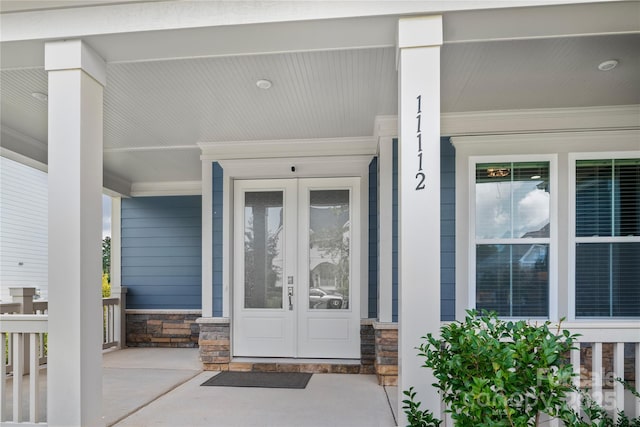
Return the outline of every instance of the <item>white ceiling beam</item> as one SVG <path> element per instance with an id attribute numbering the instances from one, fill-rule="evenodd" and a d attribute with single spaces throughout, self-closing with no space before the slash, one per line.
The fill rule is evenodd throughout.
<path id="1" fill-rule="evenodd" d="M 0 14 L 1 68 L 5 69 L 41 67 L 43 59 L 43 40 L 56 39 L 82 38 L 109 63 L 325 50 L 366 48 L 395 46 L 395 35 L 398 17 L 414 14 L 444 13 L 444 43 L 605 34 L 618 34 L 640 31 L 637 2 L 616 2 L 612 0 L 568 0 L 530 1 L 506 1 L 426 2 L 422 1 L 370 2 L 304 2 L 304 7 L 292 2 L 265 3 L 261 2 L 152 2 Z"/>
<path id="2" fill-rule="evenodd" d="M 617 106 L 570 108 L 529 109 L 513 110 L 479 111 L 441 114 L 441 136 L 459 136 L 513 134 L 536 133 L 617 130 L 640 129 L 640 105 L 623 105 Z M 374 125 L 374 137 L 397 137 L 397 116 L 377 116 Z"/>
<path id="3" fill-rule="evenodd" d="M 502 8 L 600 2 L 604 0 L 508 0 L 462 1 L 425 1 L 306 1 L 302 2 L 246 1 L 170 1 L 116 4 L 87 7 L 29 11 L 3 14 L 0 35 L 0 40 L 8 41 L 86 37 L 90 35 L 123 33 L 265 23 L 273 23 L 394 15 L 429 14 L 460 10 L 497 9 Z"/>
<path id="4" fill-rule="evenodd" d="M 582 5 L 563 5 L 552 7 L 517 8 L 497 10 L 479 10 L 449 13 L 445 15 L 444 36 L 444 44 L 496 41 L 603 35 L 640 33 L 640 3 L 633 1 L 629 2 L 605 3 Z"/>
<path id="5" fill-rule="evenodd" d="M 310 157 L 325 156 L 329 153 L 334 156 L 356 156 L 375 155 L 377 151 L 377 140 L 372 137 L 355 137 L 351 138 L 327 138 L 292 140 L 246 141 L 202 142 L 197 144 L 202 151 L 201 160 L 254 159 L 301 157 Z"/>

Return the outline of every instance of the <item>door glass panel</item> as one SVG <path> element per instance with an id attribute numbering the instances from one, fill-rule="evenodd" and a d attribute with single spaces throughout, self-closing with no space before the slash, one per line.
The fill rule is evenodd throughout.
<path id="1" fill-rule="evenodd" d="M 244 221 L 244 308 L 266 308 L 281 309 L 283 305 L 282 277 L 283 271 L 283 191 L 264 191 L 260 192 L 245 192 Z"/>
<path id="2" fill-rule="evenodd" d="M 350 292 L 350 225 L 349 190 L 311 190 L 310 194 L 309 267 L 309 309 L 348 309 Z"/>

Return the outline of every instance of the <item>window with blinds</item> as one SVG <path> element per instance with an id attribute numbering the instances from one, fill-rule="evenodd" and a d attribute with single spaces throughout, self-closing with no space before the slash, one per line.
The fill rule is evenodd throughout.
<path id="1" fill-rule="evenodd" d="M 640 317 L 640 159 L 576 160 L 575 170 L 575 317 Z"/>
<path id="2" fill-rule="evenodd" d="M 476 308 L 496 311 L 500 316 L 517 317 L 549 317 L 549 263 L 550 241 L 550 162 L 507 162 L 503 163 L 477 163 L 475 170 L 475 222 Z"/>

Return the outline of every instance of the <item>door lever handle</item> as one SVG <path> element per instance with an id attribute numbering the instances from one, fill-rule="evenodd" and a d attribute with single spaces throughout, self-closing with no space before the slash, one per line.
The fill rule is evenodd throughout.
<path id="1" fill-rule="evenodd" d="M 289 308 L 290 311 L 294 310 L 293 309 L 293 303 L 292 299 L 293 295 L 293 286 L 289 286 L 288 289 Z"/>

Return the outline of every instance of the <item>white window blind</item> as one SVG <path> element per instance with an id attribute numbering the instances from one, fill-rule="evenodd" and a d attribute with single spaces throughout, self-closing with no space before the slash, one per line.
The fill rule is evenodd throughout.
<path id="1" fill-rule="evenodd" d="M 576 317 L 640 317 L 640 159 L 597 159 L 597 160 L 576 160 L 575 204 L 576 208 L 575 246 L 575 283 Z"/>

